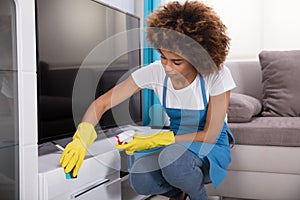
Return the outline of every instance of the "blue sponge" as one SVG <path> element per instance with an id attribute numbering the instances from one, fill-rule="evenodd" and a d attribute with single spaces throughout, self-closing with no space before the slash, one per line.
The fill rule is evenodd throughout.
<path id="1" fill-rule="evenodd" d="M 77 176 L 73 177 L 72 174 L 72 170 L 71 172 L 64 174 L 66 175 L 66 179 L 70 179 L 77 178 Z"/>

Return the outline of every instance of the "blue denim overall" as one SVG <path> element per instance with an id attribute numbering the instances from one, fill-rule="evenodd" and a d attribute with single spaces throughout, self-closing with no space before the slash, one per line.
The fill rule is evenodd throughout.
<path id="1" fill-rule="evenodd" d="M 216 188 L 217 188 L 226 175 L 226 170 L 230 162 L 231 162 L 230 151 L 228 136 L 230 136 L 234 143 L 234 137 L 232 133 L 225 122 L 215 143 L 211 144 L 202 142 L 178 142 L 177 144 L 183 145 L 198 156 L 209 168 L 209 175 L 212 182 Z M 174 133 L 176 135 L 191 133 L 203 130 L 205 125 L 206 120 L 206 116 L 208 105 L 206 95 L 205 84 L 204 80 L 200 75 L 200 79 L 201 91 L 203 100 L 204 108 L 203 110 L 180 109 L 174 108 L 166 108 L 167 83 L 168 77 L 166 76 L 164 81 L 163 98 L 163 106 L 170 119 L 170 128 Z"/>

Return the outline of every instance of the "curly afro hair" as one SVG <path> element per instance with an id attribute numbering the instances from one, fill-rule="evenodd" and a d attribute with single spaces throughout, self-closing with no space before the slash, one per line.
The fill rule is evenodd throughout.
<path id="1" fill-rule="evenodd" d="M 182 4 L 176 1 L 174 1 L 160 7 L 149 15 L 147 22 L 147 42 L 156 49 L 167 49 L 177 53 L 180 55 L 185 55 L 188 59 L 198 71 L 200 73 L 204 75 L 209 74 L 220 69 L 228 54 L 230 38 L 226 34 L 227 29 L 213 9 L 198 1 L 187 1 Z M 199 56 L 199 49 L 202 53 L 205 52 L 210 59 L 214 66 L 211 64 L 207 66 L 203 66 L 203 54 Z M 195 66 L 195 63 L 200 63 L 201 60 L 201 66 Z M 192 60 L 198 57 L 202 57 L 200 60 Z M 175 31 L 178 34 L 174 34 Z"/>

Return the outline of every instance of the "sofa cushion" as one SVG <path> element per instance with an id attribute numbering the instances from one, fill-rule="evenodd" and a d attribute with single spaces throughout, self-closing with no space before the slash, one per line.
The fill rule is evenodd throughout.
<path id="1" fill-rule="evenodd" d="M 299 88 L 300 82 L 300 50 L 296 50 L 292 51 L 262 51 L 259 55 L 259 57 L 262 69 L 263 95 L 263 109 L 262 116 L 289 116 L 293 117 L 300 116 L 300 92 Z"/>
<path id="2" fill-rule="evenodd" d="M 234 135 L 236 140 L 236 144 L 251 145 L 260 145 L 283 146 L 295 146 L 300 147 L 300 117 L 254 117 L 251 122 L 245 123 L 228 123 L 229 128 L 231 129 Z"/>
<path id="3" fill-rule="evenodd" d="M 248 95 L 236 93 L 231 93 L 229 106 L 228 111 L 228 122 L 247 122 L 251 121 L 252 117 L 259 114 L 262 108 L 261 103 L 258 99 L 257 99 Z"/>

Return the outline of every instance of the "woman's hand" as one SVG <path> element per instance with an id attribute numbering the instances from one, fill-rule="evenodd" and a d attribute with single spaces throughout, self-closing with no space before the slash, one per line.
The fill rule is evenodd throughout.
<path id="1" fill-rule="evenodd" d="M 97 137 L 97 135 L 93 125 L 89 123 L 85 122 L 81 122 L 78 126 L 77 130 L 74 135 L 73 137 L 73 141 L 70 142 L 66 147 L 60 159 L 61 164 L 64 169 L 65 173 L 68 173 L 72 171 L 72 177 L 76 177 L 79 170 L 86 154 L 86 150 L 93 142 Z"/>
<path id="2" fill-rule="evenodd" d="M 161 146 L 165 146 L 174 143 L 175 141 L 174 133 L 172 131 L 169 131 L 165 132 L 157 132 L 153 134 L 136 134 L 133 136 L 133 140 L 126 144 L 118 145 L 115 147 L 121 150 L 125 150 L 128 155 L 132 155 L 135 151 L 139 151 L 146 150 L 154 148 Z"/>

